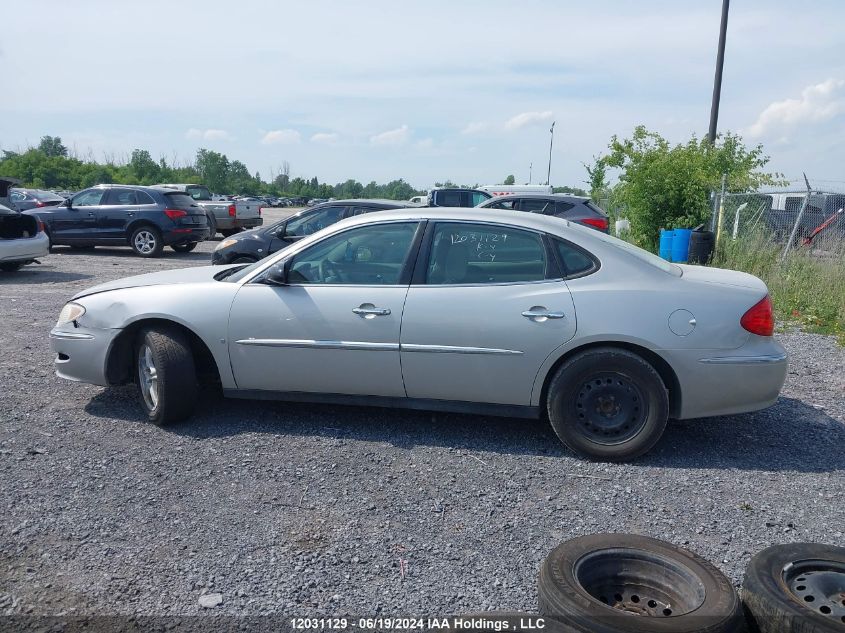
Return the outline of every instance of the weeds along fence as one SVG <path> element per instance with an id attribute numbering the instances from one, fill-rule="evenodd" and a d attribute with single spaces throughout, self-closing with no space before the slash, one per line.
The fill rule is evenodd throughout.
<path id="1" fill-rule="evenodd" d="M 768 285 L 778 317 L 783 321 L 795 321 L 809 330 L 836 334 L 845 345 L 845 193 L 794 191 L 715 195 L 712 226 L 718 235 L 717 246 L 712 265 L 744 271 L 762 278 Z"/>

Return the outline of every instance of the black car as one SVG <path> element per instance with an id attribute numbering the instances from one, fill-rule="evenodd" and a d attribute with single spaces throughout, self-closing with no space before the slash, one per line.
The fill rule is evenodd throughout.
<path id="1" fill-rule="evenodd" d="M 609 231 L 609 221 L 606 213 L 588 198 L 563 194 L 513 194 L 497 196 L 478 205 L 479 208 L 507 209 L 559 217 L 582 224 L 606 233 Z"/>
<path id="2" fill-rule="evenodd" d="M 416 206 L 407 202 L 388 200 L 339 200 L 323 203 L 306 209 L 271 225 L 239 233 L 226 239 L 219 243 L 212 255 L 212 264 L 217 265 L 255 262 L 283 248 L 296 241 L 343 219 L 365 213 Z"/>
<path id="3" fill-rule="evenodd" d="M 32 209 L 58 205 L 63 203 L 65 199 L 61 196 L 50 191 L 39 190 L 37 189 L 13 188 L 10 190 L 9 197 L 13 206 L 19 211 L 24 211 Z"/>
<path id="4" fill-rule="evenodd" d="M 35 209 L 25 212 L 42 219 L 51 245 L 66 245 L 79 248 L 89 248 L 100 245 L 129 245 L 141 257 L 159 257 L 166 245 L 178 252 L 190 252 L 201 241 L 209 237 L 208 221 L 204 210 L 186 193 L 163 188 L 121 185 L 99 185 L 79 192 L 60 205 Z"/>

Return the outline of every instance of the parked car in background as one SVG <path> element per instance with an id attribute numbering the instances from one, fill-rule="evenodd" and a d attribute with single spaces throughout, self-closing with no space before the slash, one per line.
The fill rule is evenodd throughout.
<path id="1" fill-rule="evenodd" d="M 162 424 L 190 417 L 197 401 L 198 374 L 209 374 L 228 397 L 328 402 L 548 419 L 561 441 L 575 451 L 602 460 L 626 460 L 647 452 L 659 441 L 669 419 L 689 419 L 759 410 L 775 403 L 787 373 L 787 354 L 773 337 L 772 306 L 765 283 L 750 274 L 701 266 L 674 265 L 630 244 L 578 224 L 536 214 L 491 210 L 481 216 L 477 209 L 430 209 L 415 207 L 348 218 L 252 265 L 172 270 L 109 282 L 77 293 L 63 309 L 50 337 L 59 377 L 101 385 L 136 382 L 143 411 L 151 422 Z"/>
<path id="2" fill-rule="evenodd" d="M 165 188 L 122 185 L 99 185 L 80 192 L 60 205 L 26 211 L 43 222 L 51 245 L 66 245 L 77 248 L 91 248 L 97 246 L 117 246 L 128 245 L 141 257 L 159 257 L 166 245 L 178 252 L 191 252 L 200 241 L 208 238 L 209 230 L 206 212 L 186 193 Z"/>
<path id="3" fill-rule="evenodd" d="M 327 202 L 327 199 L 317 198 L 312 198 L 314 199 L 309 199 L 305 204 L 310 207 L 310 206 L 314 206 L 322 203 Z"/>
<path id="4" fill-rule="evenodd" d="M 606 213 L 588 198 L 562 194 L 527 194 L 515 194 L 499 195 L 480 204 L 478 208 L 489 209 L 500 209 L 520 211 L 562 218 L 582 224 L 607 233 L 609 229 L 609 220 Z"/>
<path id="5" fill-rule="evenodd" d="M 771 233 L 774 240 L 778 242 L 786 242 L 791 234 L 806 197 L 805 193 L 768 193 L 747 195 L 749 206 L 745 212 L 748 216 L 754 216 L 758 211 L 762 211 L 762 217 L 765 225 Z M 824 233 L 825 237 L 833 236 L 837 239 L 845 239 L 845 219 L 835 217 L 838 210 L 845 208 L 845 193 L 825 193 L 819 192 L 810 194 L 796 236 L 798 240 L 807 237 L 828 220 L 834 218 Z"/>
<path id="6" fill-rule="evenodd" d="M 244 229 L 252 228 L 263 225 L 259 203 L 239 200 L 227 201 L 213 201 L 211 192 L 206 186 L 199 184 L 159 184 L 158 187 L 180 191 L 188 194 L 207 214 L 210 233 L 209 238 L 214 237 L 218 231 L 225 236 L 232 235 Z"/>
<path id="7" fill-rule="evenodd" d="M 49 241 L 43 230 L 43 224 L 36 218 L 23 214 L 9 206 L 11 202 L 11 187 L 19 182 L 14 179 L 0 177 L 0 271 L 12 272 L 29 263 L 37 262 L 37 258 L 46 256 L 49 251 Z"/>
<path id="8" fill-rule="evenodd" d="M 552 185 L 508 185 L 500 184 L 498 185 L 488 185 L 480 186 L 479 189 L 487 192 L 494 196 L 508 195 L 513 194 L 536 194 L 549 195 L 554 193 Z"/>
<path id="9" fill-rule="evenodd" d="M 373 212 L 415 206 L 405 202 L 390 200 L 365 200 L 354 199 L 329 202 L 305 209 L 287 218 L 268 226 L 240 233 L 224 240 L 219 243 L 212 254 L 212 264 L 217 265 L 255 262 L 315 232 L 346 218 Z"/>
<path id="10" fill-rule="evenodd" d="M 61 204 L 65 198 L 53 192 L 44 190 L 20 188 L 12 188 L 9 194 L 10 199 L 13 207 L 19 211 L 23 211 L 35 208 L 39 208 Z"/>
<path id="11" fill-rule="evenodd" d="M 428 198 L 427 194 L 425 195 L 420 195 L 414 196 L 409 199 L 409 202 L 417 206 L 426 206 L 428 202 Z"/>
<path id="12" fill-rule="evenodd" d="M 475 207 L 491 197 L 491 193 L 475 189 L 459 188 L 450 187 L 448 188 L 435 188 L 429 191 L 427 198 L 427 205 L 433 207 Z"/>

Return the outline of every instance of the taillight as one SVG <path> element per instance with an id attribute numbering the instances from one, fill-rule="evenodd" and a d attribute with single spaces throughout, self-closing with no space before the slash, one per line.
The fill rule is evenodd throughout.
<path id="1" fill-rule="evenodd" d="M 578 220 L 583 224 L 596 228 L 603 231 L 607 231 L 609 227 L 609 221 L 605 218 L 598 217 L 596 218 L 586 218 Z"/>
<path id="2" fill-rule="evenodd" d="M 228 213 L 230 217 L 236 217 L 236 206 L 234 205 L 229 205 L 228 209 Z"/>
<path id="3" fill-rule="evenodd" d="M 740 323 L 744 329 L 754 334 L 761 336 L 772 336 L 774 329 L 774 322 L 773 309 L 770 297 L 768 295 L 749 309 L 741 318 Z"/>
<path id="4" fill-rule="evenodd" d="M 188 215 L 186 211 L 181 209 L 165 209 L 163 213 L 172 220 L 176 220 L 177 218 L 184 217 Z"/>
<path id="5" fill-rule="evenodd" d="M 45 226 L 42 220 L 37 218 L 36 217 L 37 222 L 38 232 L 45 232 Z"/>
<path id="6" fill-rule="evenodd" d="M 47 206 L 47 204 L 42 201 L 38 200 L 40 201 L 36 201 L 35 205 L 37 208 L 41 208 Z"/>

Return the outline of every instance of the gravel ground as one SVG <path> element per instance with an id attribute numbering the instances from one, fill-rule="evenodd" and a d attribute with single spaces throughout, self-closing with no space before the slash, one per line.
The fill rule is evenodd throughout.
<path id="1" fill-rule="evenodd" d="M 132 388 L 104 389 L 54 378 L 48 334 L 63 303 L 78 289 L 130 274 L 205 263 L 213 244 L 205 243 L 194 253 L 141 261 L 124 249 L 98 249 L 91 254 L 58 249 L 39 266 L 0 276 L 0 304 L 4 309 L 0 377 L 0 614 L 196 614 L 222 597 L 211 613 L 304 616 L 317 614 L 392 615 L 452 613 L 483 609 L 528 610 L 536 608 L 536 575 L 541 558 L 562 539 L 602 531 L 638 532 L 685 545 L 709 559 L 738 584 L 750 555 L 773 543 L 816 540 L 845 546 L 845 351 L 828 337 L 790 332 L 780 337 L 793 357 L 783 397 L 771 409 L 753 414 L 672 423 L 655 451 L 633 464 L 615 465 L 586 462 L 565 451 L 543 422 L 402 411 L 224 400 L 208 392 L 193 420 L 164 430 L 143 422 Z"/>

